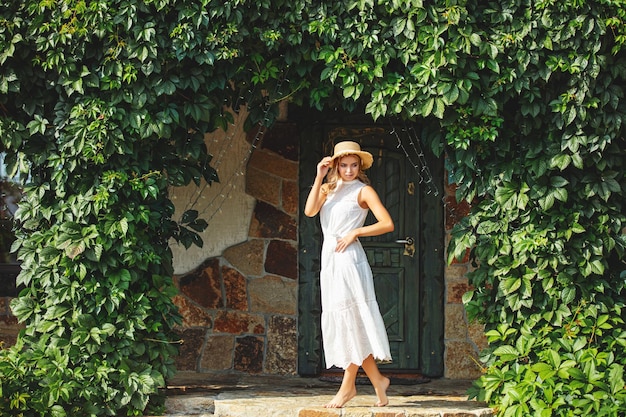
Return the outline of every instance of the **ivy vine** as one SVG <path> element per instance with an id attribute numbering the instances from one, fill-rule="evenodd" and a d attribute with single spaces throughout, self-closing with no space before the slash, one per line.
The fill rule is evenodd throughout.
<path id="1" fill-rule="evenodd" d="M 484 355 L 484 372 L 470 395 L 487 400 L 501 416 L 623 415 L 626 409 L 623 369 L 626 362 L 626 331 L 624 323 L 624 149 L 626 5 L 623 0 L 505 1 L 451 0 L 359 0 L 310 2 L 302 0 L 35 0 L 0 3 L 0 140 L 10 168 L 30 179 L 18 212 L 14 249 L 23 266 L 18 280 L 25 288 L 11 307 L 26 326 L 16 347 L 0 352 L 0 410 L 3 415 L 137 415 L 160 408 L 158 389 L 172 373 L 176 341 L 170 330 L 180 319 L 173 303 L 171 239 L 190 245 L 202 245 L 197 233 L 208 226 L 193 210 L 176 220 L 167 192 L 169 186 L 218 181 L 204 145 L 204 134 L 228 126 L 243 96 L 250 114 L 247 125 L 273 122 L 267 107 L 281 100 L 304 106 L 368 112 L 374 121 L 396 115 L 422 126 L 421 137 L 437 154 L 445 154 L 451 180 L 458 184 L 457 197 L 472 202 L 472 213 L 453 229 L 448 260 L 468 254 L 475 266 L 469 277 L 473 290 L 464 296 L 469 316 L 483 321 L 490 344 Z M 272 94 L 280 82 L 283 95 Z"/>

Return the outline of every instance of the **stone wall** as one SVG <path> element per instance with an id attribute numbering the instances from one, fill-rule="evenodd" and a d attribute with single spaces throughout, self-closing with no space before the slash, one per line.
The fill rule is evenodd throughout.
<path id="1" fill-rule="evenodd" d="M 256 374 L 294 375 L 297 370 L 297 284 L 298 136 L 293 124 L 279 123 L 264 135 L 262 143 L 251 156 L 246 171 L 246 192 L 256 200 L 246 241 L 228 248 L 219 256 L 210 258 L 193 271 L 175 278 L 181 293 L 174 300 L 179 307 L 184 319 L 182 327 L 178 330 L 183 341 L 177 361 L 178 370 L 217 373 L 240 372 Z"/>
<path id="2" fill-rule="evenodd" d="M 445 348 L 444 367 L 444 377 L 451 379 L 474 379 L 480 376 L 481 371 L 478 360 L 479 354 L 487 345 L 483 326 L 475 323 L 469 323 L 466 314 L 462 301 L 462 295 L 470 289 L 466 275 L 471 268 L 467 255 L 466 258 L 446 266 L 445 273 L 446 299 L 444 304 L 445 312 L 445 323 L 444 342 Z M 455 197 L 456 186 L 446 183 L 444 200 L 445 206 L 446 248 L 450 239 L 450 231 L 457 222 L 469 213 L 469 206 L 467 202 L 457 203 Z"/>
<path id="3" fill-rule="evenodd" d="M 20 269 L 18 265 L 14 264 L 0 264 L 0 348 L 14 345 L 18 336 L 19 332 L 23 329 L 23 325 L 18 323 L 17 319 L 13 314 L 10 307 L 11 300 L 18 294 L 18 288 L 16 288 L 16 277 Z"/>
<path id="4" fill-rule="evenodd" d="M 6 296 L 0 296 L 0 348 L 7 347 L 14 345 L 16 341 L 18 333 L 24 327 L 18 323 L 17 318 L 11 313 L 10 304 L 12 297 Z"/>

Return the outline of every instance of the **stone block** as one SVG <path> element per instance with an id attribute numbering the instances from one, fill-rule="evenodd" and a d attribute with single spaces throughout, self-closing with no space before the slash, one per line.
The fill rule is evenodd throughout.
<path id="1" fill-rule="evenodd" d="M 204 263 L 197 269 L 182 277 L 178 280 L 180 292 L 201 306 L 208 309 L 216 309 L 222 307 L 223 303 L 223 298 L 221 286 L 221 282 L 219 260 L 215 259 L 210 259 Z"/>
<path id="2" fill-rule="evenodd" d="M 338 417 L 343 415 L 342 410 L 344 409 L 331 409 L 333 408 L 325 409 L 317 409 L 305 408 L 298 411 L 298 417 Z"/>
<path id="3" fill-rule="evenodd" d="M 265 242 L 259 239 L 251 239 L 241 244 L 228 248 L 224 251 L 223 256 L 231 265 L 246 276 L 259 276 L 263 275 L 264 268 Z"/>
<path id="4" fill-rule="evenodd" d="M 446 284 L 447 298 L 447 303 L 452 304 L 462 304 L 462 298 L 465 293 L 473 288 L 466 282 L 450 282 Z"/>
<path id="5" fill-rule="evenodd" d="M 283 180 L 282 185 L 281 201 L 283 210 L 287 213 L 291 215 L 297 215 L 299 208 L 299 193 L 297 181 Z"/>
<path id="6" fill-rule="evenodd" d="M 202 370 L 209 370 L 213 371 L 220 370 L 228 370 L 232 369 L 233 363 L 233 354 L 235 343 L 235 337 L 230 335 L 213 335 L 208 338 L 202 354 L 200 366 Z"/>
<path id="7" fill-rule="evenodd" d="M 258 202 L 255 208 L 252 220 L 250 226 L 249 236 L 259 238 L 274 238 L 292 240 L 296 241 L 297 235 L 297 227 L 295 219 L 287 214 L 264 202 Z"/>
<path id="8" fill-rule="evenodd" d="M 297 331 L 296 333 L 297 324 L 295 318 L 280 316 L 273 316 L 270 320 L 268 327 L 267 340 L 267 355 L 266 359 L 265 372 L 274 375 L 295 375 L 297 372 Z"/>
<path id="9" fill-rule="evenodd" d="M 274 274 L 293 279 L 297 279 L 298 274 L 297 253 L 297 248 L 292 244 L 285 241 L 273 240 L 268 245 L 265 264 L 265 270 L 269 273 Z"/>
<path id="10" fill-rule="evenodd" d="M 177 332 L 182 342 L 179 348 L 179 352 L 175 359 L 176 368 L 180 371 L 197 371 L 200 355 L 205 342 L 206 330 L 195 328 L 193 329 L 186 329 Z"/>
<path id="11" fill-rule="evenodd" d="M 260 315 L 251 314 L 235 311 L 220 311 L 215 318 L 213 331 L 216 333 L 243 334 L 265 334 L 265 319 Z"/>
<path id="12" fill-rule="evenodd" d="M 471 341 L 475 344 L 479 351 L 482 351 L 488 347 L 488 343 L 487 338 L 485 334 L 485 329 L 484 324 L 477 322 L 471 322 L 468 326 L 468 332 L 470 341 Z"/>
<path id="13" fill-rule="evenodd" d="M 213 417 L 215 409 L 215 396 L 207 395 L 207 393 L 203 393 L 199 394 L 173 395 L 167 395 L 165 400 L 167 416 L 176 416 L 181 417 L 185 416 L 194 417 Z"/>
<path id="14" fill-rule="evenodd" d="M 266 150 L 258 150 L 253 153 L 248 163 L 248 169 L 253 168 L 276 176 L 283 179 L 296 180 L 298 172 L 298 163 L 294 161 L 290 161 L 285 159 L 281 156 Z"/>
<path id="15" fill-rule="evenodd" d="M 8 297 L 0 296 L 0 316 L 5 316 L 12 315 L 12 313 L 10 309 L 10 297 Z"/>
<path id="16" fill-rule="evenodd" d="M 447 196 L 444 198 L 445 216 L 445 222 L 446 230 L 451 230 L 455 224 L 468 215 L 470 211 L 470 205 L 464 200 L 460 202 L 457 202 L 455 196 Z"/>
<path id="17" fill-rule="evenodd" d="M 193 303 L 186 297 L 181 295 L 178 295 L 173 298 L 173 303 L 177 306 L 183 320 L 181 325 L 186 328 L 193 327 L 205 327 L 210 328 L 212 324 L 212 320 L 211 315 Z"/>
<path id="18" fill-rule="evenodd" d="M 225 292 L 226 303 L 226 307 L 237 310 L 247 311 L 248 307 L 247 288 L 246 290 L 247 282 L 246 277 L 234 269 L 223 265 L 222 270 L 222 274 Z"/>
<path id="19" fill-rule="evenodd" d="M 12 314 L 12 313 L 9 307 L 9 313 L 7 314 L 0 314 L 0 323 L 7 325 L 17 324 L 18 322 L 18 318 Z"/>
<path id="20" fill-rule="evenodd" d="M 261 373 L 263 369 L 263 359 L 264 343 L 263 338 L 251 336 L 247 336 L 243 337 L 237 338 L 234 354 L 234 370 L 255 374 Z"/>
<path id="21" fill-rule="evenodd" d="M 279 206 L 281 202 L 281 188 L 283 181 L 282 179 L 276 176 L 261 170 L 249 167 L 247 171 L 246 182 L 246 193 L 258 200 L 266 202 L 274 206 Z"/>
<path id="22" fill-rule="evenodd" d="M 445 275 L 446 281 L 453 281 L 451 280 L 459 281 L 464 280 L 467 282 L 466 276 L 468 272 L 468 268 L 467 265 L 459 264 L 453 264 L 445 267 Z"/>
<path id="23" fill-rule="evenodd" d="M 450 172 L 446 169 L 444 173 L 444 194 L 447 196 L 455 196 L 456 192 L 458 188 L 458 184 L 449 181 L 450 179 Z"/>
<path id="24" fill-rule="evenodd" d="M 418 410 L 412 410 L 408 409 L 405 417 L 441 417 L 441 413 L 437 411 L 425 411 L 417 409 Z"/>
<path id="25" fill-rule="evenodd" d="M 263 140 L 262 148 L 269 150 L 291 161 L 298 161 L 299 155 L 299 131 L 297 125 L 292 123 L 275 123 L 267 132 Z M 283 100 L 280 104 L 283 105 L 287 103 Z"/>
<path id="26" fill-rule="evenodd" d="M 7 348 L 14 345 L 17 341 L 18 336 L 21 330 L 24 329 L 24 325 L 18 322 L 17 318 L 15 316 L 3 315 L 0 318 L 0 348 Z"/>
<path id="27" fill-rule="evenodd" d="M 268 276 L 251 280 L 248 285 L 248 289 L 250 296 L 251 311 L 255 312 L 281 314 L 292 315 L 296 315 L 297 295 L 297 285 L 294 280 L 288 281 L 276 276 Z"/>
<path id="28" fill-rule="evenodd" d="M 468 336 L 468 329 L 465 315 L 464 306 L 461 304 L 447 304 L 445 307 L 445 336 L 446 341 L 453 340 L 459 340 L 466 341 Z"/>
<path id="29" fill-rule="evenodd" d="M 367 417 L 371 416 L 372 417 L 405 417 L 405 410 L 403 409 L 394 410 L 392 407 L 386 407 L 383 409 L 372 409 L 373 411 Z"/>
<path id="30" fill-rule="evenodd" d="M 445 368 L 445 378 L 452 379 L 477 379 L 481 375 L 478 356 L 478 352 L 470 342 L 454 341 L 447 341 L 444 358 Z"/>

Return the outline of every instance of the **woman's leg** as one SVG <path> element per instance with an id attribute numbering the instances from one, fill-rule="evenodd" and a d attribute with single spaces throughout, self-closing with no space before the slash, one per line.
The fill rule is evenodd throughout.
<path id="1" fill-rule="evenodd" d="M 378 400 L 375 405 L 381 407 L 387 405 L 389 401 L 387 397 L 386 392 L 390 384 L 390 380 L 386 377 L 381 374 L 375 361 L 372 355 L 369 355 L 364 361 L 362 365 L 364 370 L 371 382 L 375 390 L 376 394 Z"/>
<path id="2" fill-rule="evenodd" d="M 341 408 L 350 400 L 356 396 L 356 379 L 359 367 L 355 364 L 351 364 L 344 370 L 344 374 L 340 388 L 334 398 L 328 403 L 323 406 L 327 408 Z"/>

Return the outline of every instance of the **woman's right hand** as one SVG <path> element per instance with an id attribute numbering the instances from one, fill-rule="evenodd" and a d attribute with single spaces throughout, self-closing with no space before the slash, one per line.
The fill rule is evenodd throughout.
<path id="1" fill-rule="evenodd" d="M 317 165 L 317 176 L 320 177 L 325 177 L 329 170 L 331 166 L 332 157 L 328 156 L 322 159 Z"/>
<path id="2" fill-rule="evenodd" d="M 326 199 L 326 193 L 322 191 L 322 186 L 324 178 L 327 174 L 330 168 L 332 159 L 331 157 L 324 157 L 317 165 L 317 173 L 316 178 L 307 198 L 305 205 L 304 212 L 306 216 L 311 217 L 317 214 L 320 210 Z"/>

